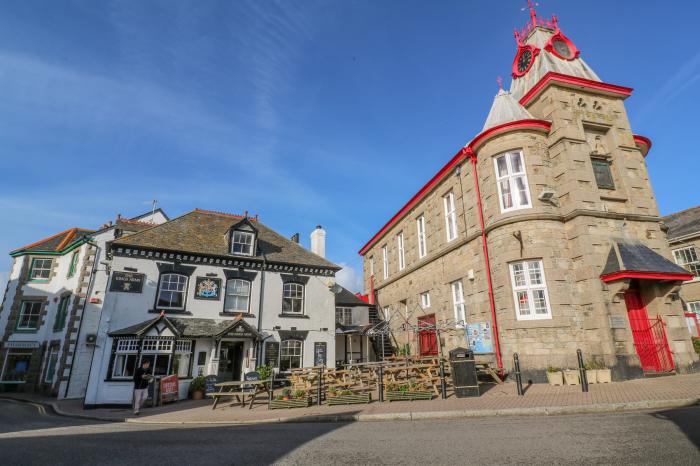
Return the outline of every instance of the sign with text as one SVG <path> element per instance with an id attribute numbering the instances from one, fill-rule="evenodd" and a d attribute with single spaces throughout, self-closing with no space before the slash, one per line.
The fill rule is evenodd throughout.
<path id="1" fill-rule="evenodd" d="M 473 350 L 475 354 L 482 353 L 493 353 L 493 340 L 491 326 L 489 322 L 468 323 L 467 332 L 467 336 L 469 347 Z"/>
<path id="2" fill-rule="evenodd" d="M 177 401 L 179 397 L 179 384 L 177 375 L 171 375 L 160 378 L 160 385 L 161 403 L 165 403 L 173 401 Z"/>
<path id="3" fill-rule="evenodd" d="M 116 271 L 113 272 L 110 287 L 110 291 L 116 292 L 137 293 L 142 293 L 145 278 L 144 274 L 125 272 L 120 272 Z"/>
<path id="4" fill-rule="evenodd" d="M 315 342 L 314 345 L 314 366 L 326 365 L 327 359 L 327 346 L 326 342 Z"/>
<path id="5" fill-rule="evenodd" d="M 278 367 L 279 351 L 280 344 L 277 342 L 268 342 L 265 346 L 264 364 L 269 365 L 272 367 Z"/>

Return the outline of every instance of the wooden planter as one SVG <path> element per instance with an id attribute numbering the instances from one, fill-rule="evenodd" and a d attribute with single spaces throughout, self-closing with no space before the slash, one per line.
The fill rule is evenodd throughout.
<path id="1" fill-rule="evenodd" d="M 359 404 L 366 404 L 371 402 L 371 393 L 357 393 L 359 394 L 331 396 L 328 396 L 327 403 L 329 406 L 336 405 Z"/>
<path id="2" fill-rule="evenodd" d="M 560 370 L 555 372 L 547 372 L 547 379 L 550 385 L 555 386 L 559 386 L 563 385 L 563 374 Z"/>
<path id="3" fill-rule="evenodd" d="M 411 392 L 393 391 L 385 391 L 385 398 L 389 401 L 402 401 L 425 400 L 429 400 L 433 398 L 434 394 L 432 391 L 415 391 Z"/>
<path id="4" fill-rule="evenodd" d="M 282 409 L 301 408 L 310 406 L 311 402 L 311 397 L 307 398 L 301 399 L 277 400 L 271 400 L 269 404 L 269 409 Z"/>
<path id="5" fill-rule="evenodd" d="M 610 383 L 612 382 L 611 377 L 611 370 L 609 369 L 599 369 L 597 372 L 597 383 Z"/>

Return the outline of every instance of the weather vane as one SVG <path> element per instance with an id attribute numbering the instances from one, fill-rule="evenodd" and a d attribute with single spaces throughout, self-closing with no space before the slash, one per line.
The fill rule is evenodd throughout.
<path id="1" fill-rule="evenodd" d="M 496 81 L 498 85 L 500 90 L 503 90 L 503 78 L 500 76 L 499 75 L 496 79 Z"/>

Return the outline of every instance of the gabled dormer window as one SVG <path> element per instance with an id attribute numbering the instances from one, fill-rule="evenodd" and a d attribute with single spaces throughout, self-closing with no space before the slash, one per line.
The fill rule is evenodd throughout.
<path id="1" fill-rule="evenodd" d="M 256 244 L 256 229 L 247 218 L 233 226 L 230 231 L 230 250 L 231 254 L 248 256 L 252 256 L 255 254 Z"/>

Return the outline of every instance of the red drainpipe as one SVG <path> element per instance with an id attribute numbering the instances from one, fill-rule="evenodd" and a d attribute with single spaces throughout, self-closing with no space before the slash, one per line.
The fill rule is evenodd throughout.
<path id="1" fill-rule="evenodd" d="M 494 336 L 494 344 L 497 363 L 499 369 L 502 374 L 503 366 L 500 348 L 500 344 L 495 306 L 488 248 L 485 232 L 483 209 L 481 199 L 477 169 L 477 157 L 471 148 L 467 148 L 467 155 L 470 159 L 472 164 L 479 215 L 484 256 L 485 260 L 490 305 L 492 317 L 492 324 Z"/>

